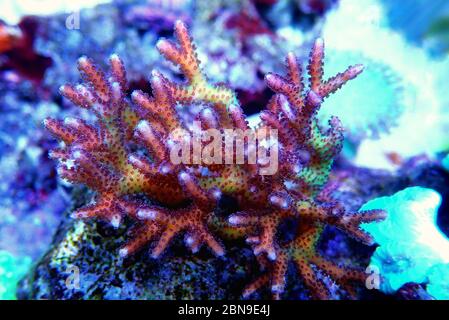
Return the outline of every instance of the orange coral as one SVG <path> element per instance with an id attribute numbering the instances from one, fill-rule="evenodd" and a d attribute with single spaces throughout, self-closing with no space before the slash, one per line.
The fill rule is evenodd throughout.
<path id="1" fill-rule="evenodd" d="M 98 126 L 90 125 L 81 120 L 69 119 L 62 121 L 47 119 L 44 124 L 58 138 L 64 142 L 64 147 L 52 151 L 51 156 L 60 162 L 58 172 L 64 178 L 74 183 L 81 183 L 96 191 L 97 195 L 94 203 L 78 210 L 73 215 L 79 218 L 103 218 L 117 226 L 125 214 L 136 221 L 131 240 L 120 249 L 120 256 L 125 257 L 139 250 L 151 241 L 157 241 L 151 253 L 154 258 L 159 257 L 176 235 L 184 233 L 186 245 L 195 253 L 205 243 L 216 255 L 224 255 L 224 248 L 215 235 L 230 237 L 246 237 L 267 272 L 248 286 L 244 293 L 245 298 L 262 286 L 269 285 L 275 297 L 280 297 L 285 287 L 285 276 L 288 263 L 292 260 L 313 297 L 329 298 L 326 287 L 316 274 L 317 270 L 329 276 L 351 294 L 350 281 L 363 279 L 362 273 L 335 265 L 319 256 L 315 246 L 326 225 L 333 225 L 359 240 L 370 244 L 371 240 L 359 227 L 360 223 L 382 219 L 385 214 L 382 210 L 350 214 L 329 196 L 329 188 L 325 188 L 334 158 L 340 151 L 343 139 L 341 123 L 335 117 L 329 121 L 330 128 L 324 131 L 319 127 L 315 115 L 324 99 L 362 71 L 362 66 L 354 66 L 326 81 L 322 80 L 324 47 L 322 40 L 317 40 L 310 56 L 308 71 L 310 86 L 306 90 L 298 62 L 292 53 L 287 56 L 288 77 L 268 73 L 265 80 L 275 94 L 261 114 L 262 125 L 250 132 L 256 136 L 268 129 L 276 129 L 278 133 L 279 157 L 279 170 L 271 175 L 260 175 L 263 164 L 258 162 L 235 164 L 238 156 L 234 149 L 230 155 L 234 164 L 218 164 L 196 159 L 188 163 L 174 163 L 169 159 L 173 144 L 186 138 L 182 135 L 172 135 L 177 129 L 191 137 L 200 129 L 217 129 L 221 134 L 226 129 L 250 130 L 234 91 L 223 85 L 211 84 L 201 70 L 193 43 L 184 24 L 178 21 L 174 27 L 177 43 L 167 40 L 160 40 L 157 45 L 160 52 L 180 69 L 185 77 L 185 83 L 180 84 L 170 81 L 157 71 L 153 71 L 151 79 L 152 97 L 141 91 L 132 92 L 132 105 L 126 97 L 128 87 L 124 65 L 115 54 L 110 58 L 111 72 L 109 78 L 98 70 L 89 59 L 82 57 L 79 61 L 79 68 L 86 84 L 61 87 L 61 93 L 78 106 L 92 110 L 97 116 Z M 242 211 L 233 214 L 226 220 L 213 214 L 221 194 L 229 194 L 237 200 Z M 197 118 L 202 123 L 200 128 L 182 122 L 175 108 L 177 104 L 186 107 L 193 104 L 205 105 Z M 292 240 L 285 242 L 280 241 L 278 235 L 280 225 L 286 218 L 299 221 Z M 129 199 L 134 194 L 144 194 L 147 198 L 161 202 L 161 207 Z M 131 151 L 136 143 L 142 147 L 140 151 Z"/>

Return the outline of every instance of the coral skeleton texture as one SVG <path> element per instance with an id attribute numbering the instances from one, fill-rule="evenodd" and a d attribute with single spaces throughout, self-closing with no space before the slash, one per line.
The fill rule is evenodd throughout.
<path id="1" fill-rule="evenodd" d="M 333 160 L 340 152 L 343 139 L 342 126 L 337 118 L 331 118 L 327 131 L 319 127 L 316 114 L 324 99 L 362 72 L 362 66 L 355 65 L 327 80 L 323 80 L 323 68 L 324 44 L 319 38 L 311 51 L 308 72 L 310 86 L 305 87 L 301 67 L 293 53 L 288 54 L 286 62 L 288 72 L 286 76 L 270 73 L 265 78 L 267 84 L 275 93 L 261 114 L 262 124 L 253 130 L 256 135 L 260 130 L 273 129 L 278 130 L 279 158 L 279 170 L 272 175 L 260 175 L 261 164 L 175 164 L 170 161 L 170 147 L 177 138 L 169 134 L 180 128 L 189 133 L 198 129 L 182 121 L 176 107 L 187 108 L 191 105 L 202 105 L 204 109 L 196 116 L 203 128 L 250 130 L 235 92 L 224 85 L 211 84 L 201 69 L 192 40 L 185 25 L 179 21 L 175 25 L 176 43 L 162 38 L 156 46 L 163 56 L 177 66 L 186 79 L 183 83 L 172 82 L 155 70 L 151 75 L 152 95 L 136 90 L 131 95 L 131 102 L 127 97 L 128 85 L 124 66 L 117 55 L 110 56 L 110 75 L 105 75 L 86 57 L 79 58 L 78 65 L 85 84 L 61 86 L 61 94 L 78 106 L 92 111 L 99 121 L 94 125 L 77 119 L 45 120 L 45 126 L 56 137 L 65 143 L 62 147 L 51 152 L 50 156 L 59 161 L 58 172 L 61 177 L 73 183 L 83 184 L 96 192 L 95 202 L 72 213 L 74 217 L 104 219 L 117 227 L 126 215 L 136 221 L 130 240 L 119 250 L 119 254 L 124 258 L 154 242 L 151 251 L 152 258 L 159 258 L 177 235 L 184 235 L 186 247 L 195 253 L 205 244 L 217 257 L 226 254 L 220 239 L 243 238 L 251 245 L 265 273 L 246 287 L 242 296 L 247 297 L 263 286 L 269 286 L 275 298 L 280 298 L 285 286 L 287 266 L 292 261 L 313 298 L 330 299 L 330 293 L 323 280 L 323 275 L 330 277 L 350 296 L 354 294 L 352 281 L 364 281 L 364 273 L 359 270 L 339 266 L 321 257 L 317 250 L 317 243 L 326 225 L 335 226 L 356 239 L 368 244 L 373 240 L 359 228 L 361 223 L 382 220 L 386 214 L 379 210 L 350 213 L 331 197 L 332 187 L 326 186 Z M 218 201 L 225 194 L 237 199 L 239 211 L 226 218 L 213 213 Z M 281 234 L 281 224 L 287 220 L 297 221 L 297 226 L 289 240 Z M 140 194 L 152 201 L 137 200 Z"/>

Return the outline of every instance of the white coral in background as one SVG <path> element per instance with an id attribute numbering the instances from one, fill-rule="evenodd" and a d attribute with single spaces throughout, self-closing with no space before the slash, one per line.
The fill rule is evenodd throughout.
<path id="1" fill-rule="evenodd" d="M 391 129 L 390 133 L 382 135 L 378 140 L 364 140 L 359 149 L 355 161 L 356 165 L 380 168 L 393 168 L 386 155 L 392 152 L 396 152 L 403 157 L 409 157 L 425 153 L 431 156 L 448 147 L 447 131 L 449 133 L 449 102 L 444 88 L 449 72 L 449 63 L 448 59 L 441 61 L 434 59 L 423 49 L 407 43 L 403 36 L 391 30 L 384 19 L 385 15 L 381 3 L 376 0 L 355 1 L 351 0 L 341 0 L 340 5 L 333 11 L 328 14 L 323 29 L 323 35 L 327 48 L 333 50 L 358 52 L 371 59 L 388 66 L 401 77 L 404 84 L 407 109 L 397 121 L 397 127 Z M 364 112 L 363 105 L 353 105 L 353 112 Z M 367 98 L 376 100 L 375 96 Z"/>

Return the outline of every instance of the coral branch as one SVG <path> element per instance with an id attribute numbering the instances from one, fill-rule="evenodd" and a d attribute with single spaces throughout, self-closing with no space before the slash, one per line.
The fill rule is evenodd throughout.
<path id="1" fill-rule="evenodd" d="M 192 251 L 198 251 L 199 247 L 201 243 L 206 243 L 218 257 L 224 254 L 224 249 L 220 243 L 211 235 L 205 223 L 205 218 L 206 212 L 195 206 L 191 206 L 187 208 L 174 211 L 169 211 L 165 209 L 156 207 L 151 207 L 140 209 L 137 215 L 142 218 L 149 219 L 155 222 L 163 232 L 152 252 L 152 257 L 157 258 L 166 248 L 175 235 L 182 232 L 187 232 L 188 236 L 186 242 L 187 245 L 191 247 Z"/>
<path id="2" fill-rule="evenodd" d="M 181 85 L 173 83 L 164 78 L 164 80 L 174 99 L 178 101 L 182 104 L 188 105 L 194 103 L 208 103 L 212 104 L 224 126 L 229 127 L 231 124 L 227 110 L 232 105 L 239 105 L 235 92 L 223 85 L 215 85 L 208 82 L 200 67 L 200 62 L 195 51 L 195 47 L 189 35 L 187 28 L 183 22 L 177 21 L 175 25 L 175 35 L 178 42 L 179 46 L 171 41 L 164 39 L 160 40 L 157 44 L 157 48 L 165 58 L 180 68 L 187 81 L 187 85 Z"/>
<path id="3" fill-rule="evenodd" d="M 352 214 L 345 212 L 340 204 L 332 199 L 330 187 L 325 187 L 334 159 L 341 150 L 343 138 L 343 126 L 337 118 L 331 118 L 327 130 L 318 125 L 316 114 L 324 99 L 362 71 L 362 66 L 356 65 L 323 82 L 324 43 L 319 38 L 311 51 L 308 68 L 309 87 L 305 86 L 300 65 L 293 53 L 289 53 L 286 58 L 287 76 L 271 73 L 265 76 L 267 84 L 275 93 L 260 116 L 262 123 L 258 128 L 251 130 L 234 91 L 225 86 L 210 83 L 201 70 L 195 47 L 184 24 L 178 21 L 175 26 L 176 42 L 163 39 L 158 42 L 157 47 L 164 57 L 178 67 L 186 81 L 181 84 L 169 80 L 157 71 L 153 71 L 150 80 L 153 96 L 138 90 L 131 94 L 132 105 L 127 98 L 128 85 L 124 65 L 116 54 L 110 57 L 110 75 L 106 75 L 86 57 L 79 58 L 78 67 L 86 84 L 61 86 L 61 94 L 79 107 L 88 109 L 96 115 L 98 123 L 90 124 L 78 119 L 55 120 L 47 119 L 44 123 L 48 130 L 65 144 L 51 152 L 51 157 L 59 161 L 58 170 L 60 176 L 71 182 L 84 184 L 96 192 L 94 202 L 73 212 L 75 218 L 99 218 L 110 222 L 116 228 L 126 215 L 134 221 L 129 240 L 118 252 L 123 259 L 155 241 L 151 254 L 153 258 L 159 258 L 177 236 L 184 235 L 186 244 L 194 254 L 204 243 L 219 257 L 226 251 L 215 235 L 232 239 L 245 237 L 265 272 L 244 290 L 243 296 L 247 297 L 264 286 L 270 286 L 274 297 L 279 299 L 284 293 L 288 263 L 292 263 L 313 297 L 328 299 L 330 292 L 323 280 L 323 276 L 331 278 L 350 295 L 354 293 L 349 282 L 364 280 L 363 273 L 336 265 L 320 256 L 316 247 L 325 226 L 331 224 L 358 240 L 370 244 L 372 239 L 360 229 L 360 223 L 382 220 L 386 212 L 375 210 Z M 260 159 L 254 163 L 242 163 L 237 160 L 237 145 L 231 152 L 233 164 L 219 164 L 196 159 L 173 163 L 170 156 L 176 143 L 192 142 L 199 129 L 215 129 L 219 134 L 230 128 L 248 135 L 235 140 L 243 146 L 246 158 L 257 148 L 249 143 L 251 138 L 258 137 L 257 147 L 267 152 L 269 143 L 279 150 L 279 169 L 270 175 L 259 174 L 264 164 Z M 213 213 L 223 193 L 237 199 L 239 210 L 226 219 Z M 177 106 L 188 107 L 193 104 L 202 104 L 202 111 L 194 117 L 202 124 L 182 122 Z M 281 225 L 288 219 L 294 221 L 297 226 L 291 235 L 283 237 Z M 271 130 L 277 133 L 274 139 L 265 134 Z M 137 196 L 146 198 L 140 201 L 130 200 Z M 270 149 L 270 155 L 278 154 Z"/>

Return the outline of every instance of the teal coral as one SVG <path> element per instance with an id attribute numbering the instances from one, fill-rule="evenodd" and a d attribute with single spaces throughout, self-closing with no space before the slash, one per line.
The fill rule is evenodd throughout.
<path id="1" fill-rule="evenodd" d="M 26 274 L 31 264 L 31 258 L 27 257 L 16 257 L 7 251 L 1 250 L 0 253 L 0 300 L 16 300 L 16 290 L 18 281 Z"/>
<path id="2" fill-rule="evenodd" d="M 428 293 L 437 299 L 442 300 L 449 300 L 449 264 L 438 264 L 430 269 L 428 275 L 428 280 L 427 289 Z"/>
<path id="3" fill-rule="evenodd" d="M 431 189 L 420 187 L 411 187 L 398 192 L 391 196 L 377 198 L 366 203 L 361 210 L 382 209 L 388 211 L 388 218 L 378 223 L 363 224 L 361 228 L 370 234 L 379 245 L 372 257 L 370 266 L 379 271 L 382 277 L 381 290 L 387 293 L 395 292 L 403 285 L 410 282 L 428 284 L 430 292 L 436 298 L 447 296 L 449 291 L 444 290 L 449 284 L 446 273 L 439 268 L 445 264 L 449 263 L 449 239 L 441 232 L 436 224 L 438 210 L 442 199 L 439 193 Z"/>
<path id="4" fill-rule="evenodd" d="M 389 131 L 390 128 L 395 125 L 397 119 L 402 113 L 406 107 L 404 92 L 404 87 L 400 76 L 388 65 L 380 61 L 377 61 L 367 57 L 362 53 L 351 51 L 330 50 L 325 59 L 327 67 L 325 73 L 326 76 L 333 74 L 339 70 L 350 61 L 360 61 L 365 67 L 364 72 L 356 79 L 347 85 L 353 89 L 329 97 L 327 104 L 322 107 L 319 112 L 320 121 L 324 125 L 331 115 L 337 116 L 345 125 L 345 131 L 351 140 L 358 140 L 367 137 L 376 137 L 383 132 Z M 362 113 L 356 110 L 364 108 Z"/>

